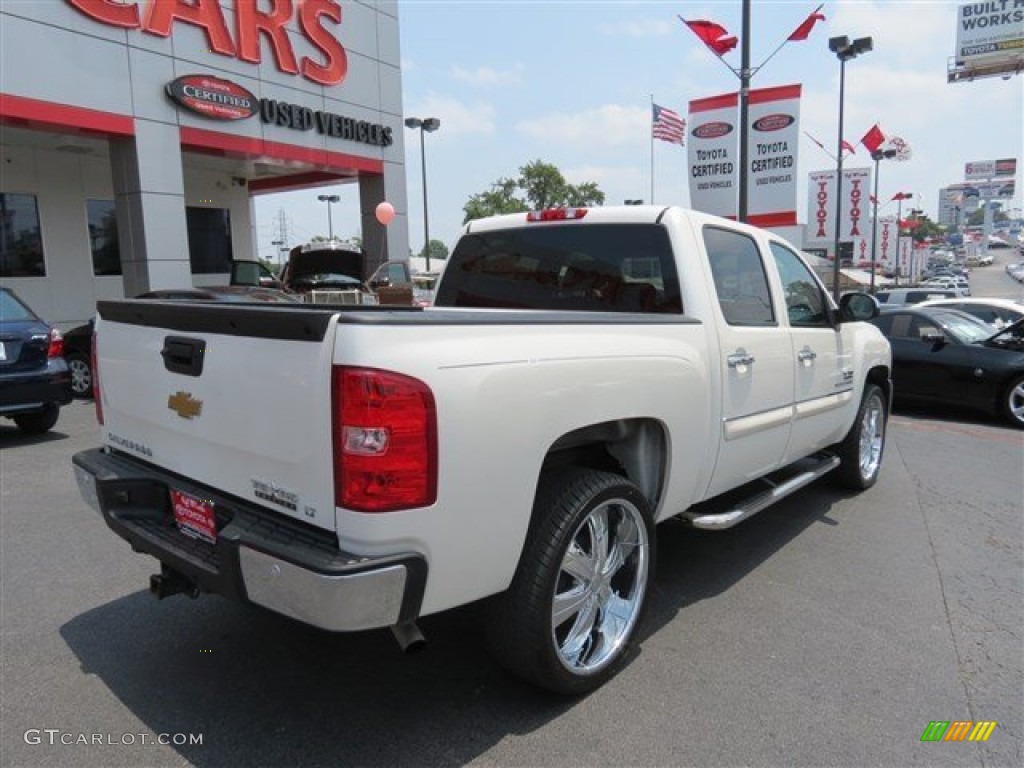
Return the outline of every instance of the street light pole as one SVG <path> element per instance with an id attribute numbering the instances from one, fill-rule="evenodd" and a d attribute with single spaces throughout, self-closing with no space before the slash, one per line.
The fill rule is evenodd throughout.
<path id="1" fill-rule="evenodd" d="M 436 118 L 428 118 L 422 119 L 414 117 L 405 118 L 404 124 L 409 128 L 420 130 L 421 155 L 421 162 L 423 197 L 424 219 L 424 253 L 426 260 L 426 271 L 430 272 L 430 245 L 428 211 L 427 178 L 424 133 L 436 131 L 440 126 L 440 120 Z"/>
<path id="2" fill-rule="evenodd" d="M 836 157 L 837 165 L 836 188 L 836 214 L 834 244 L 833 287 L 833 297 L 838 305 L 840 297 L 840 251 L 841 229 L 841 205 L 843 158 L 844 95 L 845 87 L 845 65 L 847 61 L 872 50 L 873 46 L 871 37 L 860 38 L 851 42 L 847 36 L 829 38 L 829 49 L 838 57 L 840 64 L 840 76 L 837 149 Z"/>
<path id="3" fill-rule="evenodd" d="M 318 200 L 327 203 L 329 230 L 329 240 L 333 242 L 333 228 L 331 210 L 331 205 L 340 201 L 340 195 L 318 195 Z"/>
<path id="4" fill-rule="evenodd" d="M 896 241 L 897 247 L 897 258 L 896 285 L 899 286 L 899 277 L 902 270 L 900 265 L 902 255 L 901 251 L 902 233 L 902 200 L 913 198 L 913 193 L 898 192 L 893 198 L 898 202 L 897 221 L 897 237 Z"/>
<path id="5" fill-rule="evenodd" d="M 876 291 L 876 261 L 877 239 L 878 202 L 879 184 L 879 169 L 881 160 L 894 158 L 897 153 L 895 149 L 884 150 L 878 149 L 870 154 L 875 164 L 873 204 L 871 255 L 870 293 L 874 295 Z"/>

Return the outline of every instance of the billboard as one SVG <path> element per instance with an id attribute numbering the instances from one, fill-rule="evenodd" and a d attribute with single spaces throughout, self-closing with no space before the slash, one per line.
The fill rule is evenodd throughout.
<path id="1" fill-rule="evenodd" d="M 1016 158 L 1007 158 L 998 160 L 969 162 L 965 164 L 964 180 L 971 181 L 1007 177 L 1014 177 L 1016 173 L 1017 162 Z"/>
<path id="2" fill-rule="evenodd" d="M 747 222 L 753 225 L 764 227 L 796 226 L 797 165 L 800 130 L 799 111 L 802 85 L 796 84 L 750 90 L 748 106 Z M 739 134 L 738 129 L 738 94 L 732 93 L 691 101 L 689 107 L 689 140 L 688 145 L 690 201 L 694 209 L 734 219 L 738 213 Z"/>
<path id="3" fill-rule="evenodd" d="M 1024 63 L 1024 0 L 991 0 L 987 2 L 967 3 L 959 6 L 957 13 L 957 25 L 956 44 L 952 65 L 948 72 L 948 81 L 952 82 L 1017 72 Z"/>

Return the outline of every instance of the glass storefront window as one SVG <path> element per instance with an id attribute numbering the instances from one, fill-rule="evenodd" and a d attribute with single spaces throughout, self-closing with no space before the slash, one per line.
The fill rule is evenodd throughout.
<path id="1" fill-rule="evenodd" d="M 122 274 L 114 200 L 87 200 L 88 227 L 94 274 L 98 276 L 118 276 Z"/>
<path id="2" fill-rule="evenodd" d="M 32 194 L 8 193 L 0 193 L 0 277 L 45 277 L 46 271 L 41 236 L 41 231 L 36 196 Z"/>
<path id="3" fill-rule="evenodd" d="M 187 207 L 186 212 L 191 269 L 193 274 L 230 273 L 233 254 L 231 236 L 230 211 L 226 209 Z"/>

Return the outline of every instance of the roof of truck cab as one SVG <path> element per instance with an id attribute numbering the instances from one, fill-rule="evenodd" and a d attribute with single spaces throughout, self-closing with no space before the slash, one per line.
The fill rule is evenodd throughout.
<path id="1" fill-rule="evenodd" d="M 471 220 L 463 227 L 463 234 L 524 227 L 559 226 L 569 224 L 642 224 L 659 223 L 671 216 L 682 216 L 695 225 L 711 224 L 751 233 L 766 234 L 774 238 L 784 240 L 773 232 L 729 219 L 678 206 L 654 205 L 621 205 L 617 206 L 581 206 L 575 209 L 570 207 L 566 210 L 585 210 L 583 217 L 562 220 L 533 222 L 527 220 L 528 212 L 505 214 Z"/>

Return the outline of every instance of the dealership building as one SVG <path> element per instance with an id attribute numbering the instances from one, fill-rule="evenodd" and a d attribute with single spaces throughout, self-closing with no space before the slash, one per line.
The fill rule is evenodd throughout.
<path id="1" fill-rule="evenodd" d="M 231 259 L 255 259 L 257 251 L 253 200 L 256 195 L 336 184 L 357 184 L 364 247 L 376 260 L 408 254 L 397 3 L 308 0 L 40 0 L 0 5 L 0 283 L 13 289 L 42 316 L 66 329 L 92 316 L 97 300 L 136 295 L 151 289 L 227 283 Z M 387 200 L 398 214 L 386 228 L 377 221 L 374 208 Z"/>

